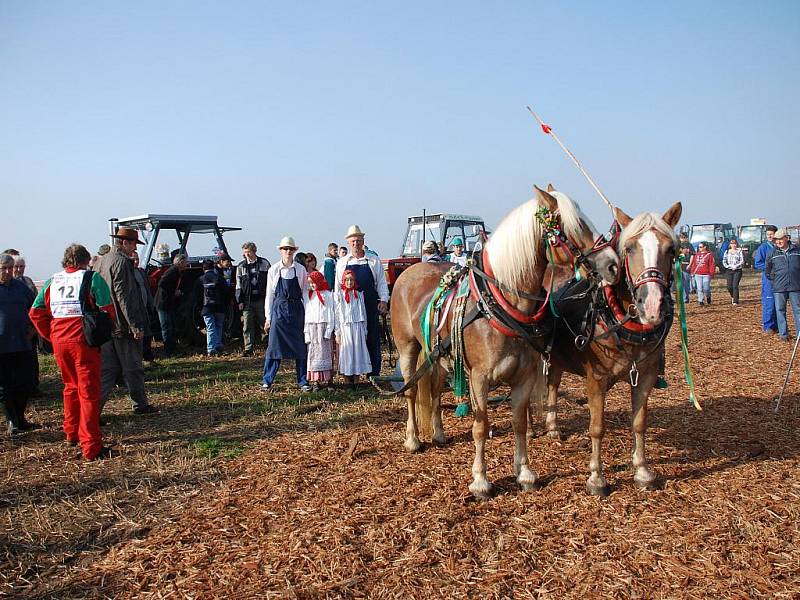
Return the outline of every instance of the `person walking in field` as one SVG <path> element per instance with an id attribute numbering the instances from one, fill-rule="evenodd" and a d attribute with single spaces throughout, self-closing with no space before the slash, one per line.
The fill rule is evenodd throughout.
<path id="1" fill-rule="evenodd" d="M 705 242 L 699 242 L 697 252 L 692 258 L 690 264 L 690 272 L 694 277 L 696 283 L 698 303 L 702 306 L 711 304 L 711 296 L 710 283 L 715 273 L 716 267 L 713 254 L 709 251 Z"/>
<path id="2" fill-rule="evenodd" d="M 244 260 L 239 263 L 236 270 L 236 298 L 238 307 L 242 314 L 243 326 L 244 355 L 249 356 L 253 354 L 254 350 L 261 342 L 261 334 L 267 319 L 264 311 L 267 282 L 267 274 L 271 267 L 270 262 L 265 258 L 256 255 L 257 247 L 253 242 L 245 242 L 242 247 Z"/>
<path id="3" fill-rule="evenodd" d="M 335 298 L 336 327 L 335 332 L 339 352 L 338 357 L 339 371 L 344 377 L 346 382 L 355 387 L 359 375 L 368 374 L 373 370 L 367 344 L 367 321 L 368 317 L 364 300 L 364 292 L 360 291 L 356 273 L 351 270 L 347 269 L 343 272 L 341 282 Z"/>
<path id="4" fill-rule="evenodd" d="M 739 286 L 742 275 L 744 263 L 744 255 L 738 244 L 738 240 L 732 237 L 729 241 L 729 246 L 723 256 L 723 265 L 726 271 L 727 287 L 731 300 L 733 306 L 739 306 Z"/>
<path id="5" fill-rule="evenodd" d="M 774 235 L 774 241 L 775 247 L 767 258 L 765 273 L 772 285 L 774 295 L 779 337 L 785 341 L 789 341 L 790 337 L 787 316 L 787 301 L 791 304 L 794 320 L 795 329 L 800 332 L 800 246 L 791 244 L 784 229 L 778 229 Z"/>
<path id="6" fill-rule="evenodd" d="M 92 256 L 83 245 L 73 244 L 66 248 L 62 262 L 63 270 L 53 275 L 45 284 L 37 296 L 30 313 L 32 321 L 40 335 L 52 343 L 54 357 L 61 373 L 64 385 L 63 394 L 64 415 L 63 428 L 67 443 L 73 446 L 80 445 L 84 458 L 88 461 L 110 457 L 112 453 L 111 448 L 103 446 L 100 425 L 101 395 L 101 349 L 87 345 L 83 329 L 81 295 L 85 293 L 86 303 L 106 312 L 113 320 L 115 313 L 109 287 L 99 274 L 87 269 Z"/>
<path id="7" fill-rule="evenodd" d="M 281 253 L 281 260 L 269 268 L 265 304 L 265 312 L 267 319 L 264 329 L 269 332 L 269 342 L 265 356 L 262 389 L 266 391 L 272 387 L 282 359 L 294 359 L 298 384 L 302 392 L 312 391 L 307 379 L 307 350 L 304 337 L 305 315 L 304 307 L 307 297 L 308 285 L 307 280 L 308 276 L 305 267 L 294 260 L 294 255 L 298 247 L 293 238 L 287 236 L 282 239 L 278 246 Z"/>
<path id="8" fill-rule="evenodd" d="M 753 267 L 761 272 L 761 293 L 762 315 L 762 330 L 764 333 L 773 334 L 777 332 L 778 328 L 774 295 L 771 281 L 766 275 L 766 260 L 775 248 L 773 241 L 777 227 L 769 224 L 766 228 L 767 241 L 763 242 L 756 250 L 753 255 Z"/>
<path id="9" fill-rule="evenodd" d="M 315 391 L 321 385 L 329 385 L 332 380 L 333 358 L 333 342 L 332 338 L 335 326 L 334 299 L 323 274 L 318 271 L 308 273 L 308 300 L 305 307 L 305 322 L 304 333 L 307 346 L 307 379 Z"/>

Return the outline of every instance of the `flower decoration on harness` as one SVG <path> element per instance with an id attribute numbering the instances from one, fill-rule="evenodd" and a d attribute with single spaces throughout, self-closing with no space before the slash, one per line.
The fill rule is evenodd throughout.
<path id="1" fill-rule="evenodd" d="M 545 234 L 548 240 L 551 245 L 557 245 L 563 235 L 561 231 L 560 224 L 557 211 L 552 211 L 546 207 L 540 205 L 535 214 L 536 220 L 542 225 Z"/>

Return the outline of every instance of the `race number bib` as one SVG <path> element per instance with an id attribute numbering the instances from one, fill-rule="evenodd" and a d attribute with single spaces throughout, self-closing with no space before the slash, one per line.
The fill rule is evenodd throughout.
<path id="1" fill-rule="evenodd" d="M 83 313 L 80 304 L 79 294 L 85 271 L 80 270 L 73 273 L 68 273 L 63 271 L 53 276 L 50 286 L 50 308 L 53 318 L 70 318 L 81 317 Z"/>

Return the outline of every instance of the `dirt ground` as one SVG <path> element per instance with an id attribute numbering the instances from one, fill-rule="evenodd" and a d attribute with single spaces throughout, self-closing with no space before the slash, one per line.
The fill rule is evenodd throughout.
<path id="1" fill-rule="evenodd" d="M 628 385 L 618 385 L 608 397 L 604 462 L 613 493 L 607 498 L 590 497 L 584 490 L 589 452 L 588 415 L 579 378 L 567 377 L 560 409 L 562 441 L 534 436 L 528 447 L 541 484 L 534 492 L 520 492 L 512 476 L 513 441 L 509 405 L 501 403 L 491 412 L 493 434 L 487 449 L 489 477 L 498 488 L 494 499 L 477 503 L 467 491 L 473 454 L 470 418 L 456 419 L 450 398 L 445 419 L 448 445 L 411 455 L 402 450 L 405 410 L 399 401 L 378 398 L 368 390 L 312 394 L 299 401 L 288 370 L 281 375 L 278 392 L 265 396 L 258 391 L 260 361 L 234 356 L 212 361 L 197 356 L 173 360 L 147 372 L 151 401 L 164 409 L 159 416 L 134 418 L 122 393 L 110 403 L 104 434 L 118 445 L 120 457 L 87 464 L 61 440 L 58 379 L 50 359 L 43 359 L 45 395 L 28 415 L 46 428 L 0 445 L 1 596 L 44 598 L 480 597 L 503 598 L 800 598 L 800 375 L 796 366 L 779 414 L 772 411 L 788 362 L 792 346 L 760 332 L 759 292 L 750 284 L 739 307 L 732 307 L 725 293 L 715 289 L 713 306 L 687 308 L 691 354 L 703 412 L 688 404 L 677 326 L 667 341 L 669 388 L 651 394 L 647 454 L 664 481 L 657 492 L 636 490 L 629 467 L 631 445 Z"/>

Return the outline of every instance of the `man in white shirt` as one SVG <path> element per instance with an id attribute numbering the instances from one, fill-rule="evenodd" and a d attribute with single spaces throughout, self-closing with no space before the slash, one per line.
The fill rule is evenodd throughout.
<path id="1" fill-rule="evenodd" d="M 358 225 L 351 225 L 345 236 L 350 250 L 349 254 L 339 259 L 336 268 L 336 285 L 341 286 L 344 270 L 349 269 L 355 273 L 359 288 L 364 294 L 365 307 L 367 312 L 367 345 L 373 370 L 369 376 L 376 376 L 380 374 L 381 358 L 380 331 L 379 315 L 387 313 L 389 297 L 389 292 L 382 264 L 378 257 L 370 255 L 365 251 L 364 234 Z"/>

